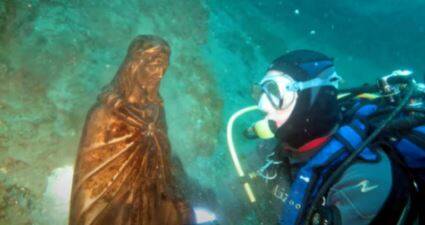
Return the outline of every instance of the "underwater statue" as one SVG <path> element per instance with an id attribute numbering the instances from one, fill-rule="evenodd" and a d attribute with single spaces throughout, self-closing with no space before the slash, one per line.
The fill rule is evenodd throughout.
<path id="1" fill-rule="evenodd" d="M 170 144 L 168 138 L 163 103 L 158 91 L 160 82 L 169 64 L 170 49 L 167 43 L 158 37 L 142 35 L 136 38 L 131 44 L 125 59 L 114 79 L 100 96 L 98 101 L 88 114 L 80 143 L 73 181 L 70 215 L 70 225 L 177 225 L 190 224 L 193 218 L 192 209 L 185 200 L 173 176 L 175 168 L 171 162 Z"/>

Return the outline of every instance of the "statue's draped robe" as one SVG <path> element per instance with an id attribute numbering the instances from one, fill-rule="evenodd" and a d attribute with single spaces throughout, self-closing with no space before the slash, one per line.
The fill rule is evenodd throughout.
<path id="1" fill-rule="evenodd" d="M 153 102 L 143 98 L 139 104 L 130 104 L 117 97 L 111 95 L 101 99 L 93 108 L 88 115 L 81 139 L 74 177 L 70 221 L 70 225 L 178 225 L 189 224 L 191 219 L 191 210 L 182 197 L 173 179 L 170 158 L 170 145 L 167 137 L 164 113 L 161 100 Z"/>

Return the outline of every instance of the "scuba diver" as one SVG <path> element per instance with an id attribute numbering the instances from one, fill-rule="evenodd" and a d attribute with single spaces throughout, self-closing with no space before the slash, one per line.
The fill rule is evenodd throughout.
<path id="1" fill-rule="evenodd" d="M 307 50 L 297 50 L 288 53 L 274 60 L 260 83 L 261 93 L 257 107 L 266 114 L 265 118 L 253 124 L 244 133 L 247 138 L 277 139 L 278 143 L 266 163 L 259 171 L 260 175 L 270 182 L 274 182 L 273 195 L 283 203 L 278 224 L 285 225 L 312 225 L 421 224 L 425 224 L 424 220 L 417 215 L 425 216 L 417 210 L 423 210 L 425 179 L 425 109 L 423 105 L 424 90 L 422 85 L 415 82 L 410 71 L 399 70 L 378 80 L 378 85 L 368 85 L 346 90 L 339 90 L 340 78 L 335 70 L 333 59 L 319 52 Z M 268 174 L 279 174 L 272 177 Z"/>

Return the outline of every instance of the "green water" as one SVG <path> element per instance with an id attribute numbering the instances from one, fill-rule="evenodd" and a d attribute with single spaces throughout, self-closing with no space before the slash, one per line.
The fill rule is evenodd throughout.
<path id="1" fill-rule="evenodd" d="M 223 224 L 258 224 L 258 220 L 268 220 L 257 216 L 247 202 L 227 152 L 225 140 L 225 125 L 230 115 L 238 109 L 255 103 L 251 96 L 251 85 L 259 80 L 272 59 L 290 50 L 301 48 L 320 50 L 334 57 L 339 74 L 345 78 L 345 87 L 371 81 L 378 77 L 399 68 L 413 69 L 421 79 L 425 68 L 425 2 L 421 0 L 410 1 L 392 0 L 361 1 L 337 0 L 308 1 L 302 0 L 273 1 L 223 0 L 198 1 L 194 0 L 136 0 L 120 1 L 44 0 L 0 0 L 0 224 L 26 225 L 31 224 L 67 224 L 67 197 L 53 191 L 62 182 L 67 182 L 66 176 L 72 168 L 85 115 L 103 86 L 111 80 L 124 56 L 129 42 L 138 34 L 153 34 L 163 37 L 170 43 L 172 50 L 171 65 L 161 87 L 161 93 L 164 98 L 170 137 L 174 153 L 180 157 L 187 172 L 201 190 L 202 194 L 191 194 L 193 204 L 207 206 L 216 211 Z M 235 131 L 236 144 L 251 171 L 261 165 L 254 164 L 258 142 L 248 142 L 241 137 L 240 131 L 259 115 L 253 115 L 237 123 Z"/>

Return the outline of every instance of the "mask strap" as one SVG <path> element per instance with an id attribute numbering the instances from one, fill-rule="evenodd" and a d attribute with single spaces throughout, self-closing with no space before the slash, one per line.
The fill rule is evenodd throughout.
<path id="1" fill-rule="evenodd" d="M 287 86 L 287 90 L 298 92 L 307 89 L 315 87 L 324 86 L 332 86 L 336 88 L 338 88 L 338 83 L 343 79 L 339 76 L 338 76 L 333 67 L 330 67 L 322 72 L 318 77 L 307 81 L 301 82 L 295 82 Z"/>

